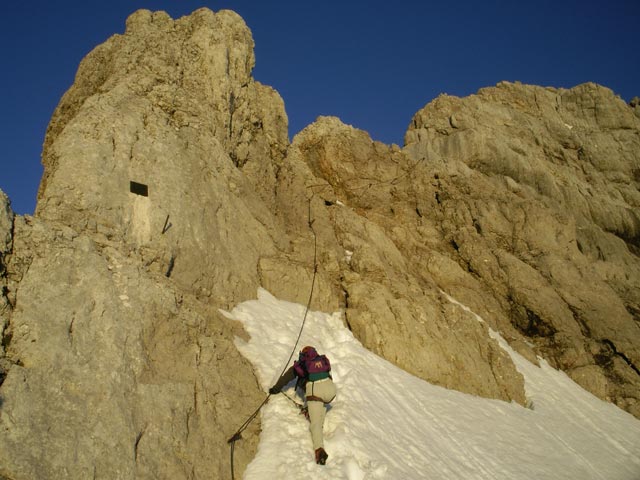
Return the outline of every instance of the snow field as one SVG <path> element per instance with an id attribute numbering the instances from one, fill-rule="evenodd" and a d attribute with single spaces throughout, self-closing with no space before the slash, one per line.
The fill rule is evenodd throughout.
<path id="1" fill-rule="evenodd" d="M 614 406 L 598 399 L 578 386 L 562 372 L 556 371 L 542 360 L 539 368 L 513 351 L 496 332 L 491 333 L 512 357 L 516 366 L 525 378 L 527 396 L 532 401 L 533 409 L 500 401 L 480 398 L 432 385 L 407 373 L 365 349 L 343 324 L 340 314 L 309 312 L 302 336 L 292 360 L 285 366 L 297 337 L 305 312 L 304 306 L 279 300 L 261 288 L 257 300 L 244 302 L 225 315 L 241 322 L 251 338 L 248 342 L 236 338 L 238 349 L 254 364 L 260 382 L 266 392 L 305 345 L 312 345 L 331 359 L 337 395 L 325 418 L 325 446 L 330 458 L 325 466 L 315 465 L 307 421 L 284 395 L 273 395 L 261 411 L 262 432 L 257 454 L 245 473 L 244 480 L 305 478 L 310 474 L 317 480 L 431 479 L 536 480 L 640 480 L 640 421 Z M 286 393 L 302 404 L 302 399 L 290 388 Z M 469 309 L 452 299 L 460 308 Z"/>

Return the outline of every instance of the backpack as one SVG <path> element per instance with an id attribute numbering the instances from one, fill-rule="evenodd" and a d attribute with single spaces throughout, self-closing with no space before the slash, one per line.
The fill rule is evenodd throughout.
<path id="1" fill-rule="evenodd" d="M 309 381 L 315 381 L 330 377 L 331 366 L 328 358 L 324 355 L 320 355 L 312 348 L 306 347 L 299 357 L 299 360 L 294 365 L 295 370 L 298 377 L 303 378 Z"/>

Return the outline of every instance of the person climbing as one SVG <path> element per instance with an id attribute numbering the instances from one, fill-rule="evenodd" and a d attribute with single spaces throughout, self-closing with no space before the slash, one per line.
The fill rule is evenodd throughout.
<path id="1" fill-rule="evenodd" d="M 269 389 L 269 394 L 276 394 L 281 392 L 283 388 L 297 377 L 296 387 L 304 389 L 310 424 L 309 429 L 311 434 L 316 463 L 324 466 L 329 455 L 324 451 L 323 433 L 323 427 L 326 410 L 325 405 L 333 401 L 336 395 L 336 388 L 332 380 L 330 360 L 324 355 L 320 355 L 313 346 L 306 346 L 300 351 L 298 360 L 282 375 L 275 385 Z"/>

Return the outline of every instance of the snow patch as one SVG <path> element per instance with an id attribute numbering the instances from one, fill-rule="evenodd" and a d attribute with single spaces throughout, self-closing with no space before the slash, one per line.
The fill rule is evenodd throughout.
<path id="1" fill-rule="evenodd" d="M 261 412 L 262 432 L 257 454 L 245 472 L 244 480 L 315 478 L 319 480 L 412 479 L 555 480 L 637 480 L 640 476 L 640 421 L 614 406 L 598 399 L 581 388 L 562 372 L 556 371 L 543 361 L 538 368 L 512 350 L 495 331 L 525 378 L 527 393 L 535 402 L 535 411 L 501 401 L 485 399 L 439 387 L 412 376 L 365 349 L 343 324 L 340 313 L 309 312 L 297 350 L 310 343 L 330 358 L 338 393 L 325 419 L 325 448 L 330 456 L 326 466 L 314 464 L 308 424 L 292 402 L 282 395 L 273 396 Z M 305 306 L 279 300 L 261 288 L 257 299 L 240 304 L 226 315 L 242 322 L 250 337 L 248 342 L 236 338 L 236 346 L 253 364 L 265 392 L 275 381 L 291 352 L 304 316 Z"/>

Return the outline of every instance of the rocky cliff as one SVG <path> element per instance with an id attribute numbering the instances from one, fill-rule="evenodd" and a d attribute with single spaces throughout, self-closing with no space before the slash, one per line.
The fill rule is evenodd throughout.
<path id="1" fill-rule="evenodd" d="M 640 126 L 638 114 L 608 89 L 591 83 L 565 90 L 504 83 L 464 99 L 442 96 L 417 113 L 406 135 L 407 152 L 429 165 L 436 181 L 436 220 L 455 253 L 454 258 L 499 304 L 500 315 L 491 315 L 499 331 L 514 326 L 524 340 L 535 345 L 535 351 L 587 389 L 639 416 L 640 358 Z M 456 289 L 450 291 L 478 311 L 486 300 Z"/>
<path id="2" fill-rule="evenodd" d="M 477 395 L 527 404 L 522 378 L 490 333 L 494 329 L 534 363 L 541 356 L 593 393 L 640 417 L 640 113 L 602 86 L 587 84 L 568 90 L 503 83 L 466 98 L 441 96 L 419 111 L 410 124 L 403 148 L 373 142 L 367 134 L 330 117 L 320 118 L 289 142 L 284 104 L 276 92 L 252 79 L 253 39 L 242 19 L 232 12 L 201 10 L 175 21 L 162 12 L 138 11 L 128 19 L 126 31 L 96 48 L 81 63 L 74 84 L 63 97 L 50 122 L 43 151 L 44 172 L 35 217 L 14 216 L 4 195 L 0 200 L 1 349 L 0 354 L 0 475 L 9 478 L 226 478 L 229 473 L 227 439 L 260 402 L 264 394 L 232 340 L 243 332 L 218 312 L 254 296 L 260 285 L 282 299 L 306 303 L 316 270 L 312 307 L 327 311 L 344 310 L 344 321 L 366 347 L 429 382 Z M 254 424 L 235 453 L 240 472 L 256 451 L 258 424 Z M 459 300 L 485 320 L 453 306 Z"/>

